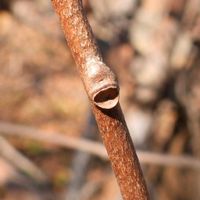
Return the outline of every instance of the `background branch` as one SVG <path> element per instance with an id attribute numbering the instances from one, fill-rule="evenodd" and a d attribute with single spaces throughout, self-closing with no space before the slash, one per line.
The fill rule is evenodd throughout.
<path id="1" fill-rule="evenodd" d="M 0 121 L 0 134 L 7 136 L 18 136 L 36 140 L 42 142 L 49 143 L 67 148 L 83 151 L 99 157 L 106 160 L 108 159 L 107 154 L 103 145 L 97 142 L 94 142 L 87 139 L 74 138 L 69 136 L 64 135 L 63 133 L 49 132 L 41 130 L 27 126 L 13 124 L 8 122 L 4 122 Z M 182 167 L 200 170 L 200 161 L 190 156 L 177 156 L 152 152 L 137 150 L 137 152 L 140 162 L 144 164 L 151 164 L 163 166 L 167 166 Z"/>
<path id="2" fill-rule="evenodd" d="M 47 183 L 47 176 L 33 163 L 27 158 L 18 151 L 8 142 L 2 137 L 0 135 L 0 155 L 21 171 L 30 177 L 38 183 L 41 184 Z"/>

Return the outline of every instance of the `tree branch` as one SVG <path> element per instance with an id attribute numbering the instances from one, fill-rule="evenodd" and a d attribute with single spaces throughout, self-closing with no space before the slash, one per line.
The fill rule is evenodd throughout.
<path id="1" fill-rule="evenodd" d="M 81 0 L 52 0 L 55 10 L 60 18 L 61 25 L 63 29 L 65 37 L 70 48 L 75 61 L 86 91 L 91 103 L 98 127 L 108 154 L 124 200 L 145 200 L 149 199 L 147 189 L 140 165 L 125 121 L 120 106 L 118 102 L 119 98 L 119 88 L 115 76 L 108 66 L 105 65 L 96 45 L 92 32 L 85 14 L 84 13 Z"/>

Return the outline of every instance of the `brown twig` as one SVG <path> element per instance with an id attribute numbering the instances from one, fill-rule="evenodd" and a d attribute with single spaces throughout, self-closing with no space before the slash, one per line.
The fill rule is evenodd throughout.
<path id="1" fill-rule="evenodd" d="M 131 139 L 118 101 L 119 97 L 119 88 L 115 76 L 110 69 L 104 63 L 96 45 L 90 26 L 84 13 L 81 0 L 52 0 L 54 7 L 60 18 L 61 24 L 64 31 L 65 37 L 70 48 L 87 93 L 92 105 L 93 110 L 99 130 L 108 153 L 112 166 L 114 172 L 118 181 L 122 195 L 125 200 L 140 200 L 149 199 L 147 189 L 136 153 Z"/>
<path id="2" fill-rule="evenodd" d="M 76 63 L 86 91 L 90 100 L 95 104 L 102 108 L 109 109 L 113 107 L 118 103 L 119 91 L 118 85 L 115 76 L 108 66 L 105 65 L 99 52 L 97 47 L 90 27 L 85 15 L 83 11 L 82 2 L 79 0 L 66 0 L 68 1 L 60 0 L 52 0 L 55 9 L 60 17 L 62 27 L 69 46 L 71 50 L 73 56 Z"/>
<path id="3" fill-rule="evenodd" d="M 65 134 L 59 133 L 55 133 L 43 131 L 27 126 L 21 125 L 17 125 L 12 123 L 0 121 L 0 134 L 4 134 L 6 136 L 18 136 L 36 140 L 42 142 L 46 142 L 64 147 L 82 151 L 99 157 L 106 160 L 108 159 L 106 152 L 103 146 L 97 142 L 90 141 L 85 139 L 75 138 L 68 136 L 62 136 Z M 184 156 L 177 156 L 166 154 L 157 153 L 138 150 L 137 152 L 140 162 L 144 164 L 151 164 L 163 166 L 170 166 L 188 168 L 200 170 L 200 161 L 192 157 L 183 155 Z"/>

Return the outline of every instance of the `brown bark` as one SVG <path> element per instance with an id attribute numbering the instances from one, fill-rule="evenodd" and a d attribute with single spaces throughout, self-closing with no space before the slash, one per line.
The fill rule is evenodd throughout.
<path id="1" fill-rule="evenodd" d="M 114 74 L 103 62 L 95 42 L 90 26 L 84 13 L 81 0 L 52 0 L 54 7 L 60 18 L 62 28 L 63 28 L 66 39 L 74 58 L 87 93 L 92 105 L 93 110 L 98 126 L 101 135 L 105 144 L 112 167 L 118 181 L 124 200 L 145 200 L 149 199 L 147 189 L 136 153 L 131 139 L 118 101 L 119 97 L 119 88 Z"/>

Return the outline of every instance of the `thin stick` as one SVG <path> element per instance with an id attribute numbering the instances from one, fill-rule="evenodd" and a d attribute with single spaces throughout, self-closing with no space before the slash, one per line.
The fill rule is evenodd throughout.
<path id="1" fill-rule="evenodd" d="M 99 52 L 94 39 L 89 23 L 83 10 L 82 1 L 80 0 L 52 0 L 55 9 L 60 18 L 65 37 L 70 48 L 88 96 L 90 100 L 100 133 L 103 139 L 104 144 L 107 150 L 109 158 L 111 162 L 113 170 L 117 179 L 124 200 L 143 200 L 149 199 L 147 189 L 140 165 L 131 139 L 120 106 L 118 102 L 119 98 L 119 88 L 115 76 L 108 66 L 105 65 Z"/>
<path id="2" fill-rule="evenodd" d="M 72 149 L 83 151 L 100 157 L 103 159 L 107 159 L 107 154 L 104 148 L 100 143 L 96 142 L 92 142 L 88 140 L 84 139 L 76 138 L 64 135 L 61 133 L 55 133 L 42 131 L 34 128 L 28 127 L 30 126 L 17 125 L 10 123 L 1 121 L 0 124 L 0 134 L 4 134 L 13 136 L 14 135 L 20 136 L 20 137 L 24 138 L 24 137 L 42 142 L 46 142 L 61 146 Z"/>
<path id="3" fill-rule="evenodd" d="M 41 184 L 42 183 L 47 183 L 47 176 L 34 164 L 28 159 L 19 152 L 2 137 L 0 135 L 0 155 L 3 157 L 20 170 L 31 177 L 32 179 Z"/>
<path id="4" fill-rule="evenodd" d="M 62 133 L 55 133 L 43 131 L 28 126 L 18 125 L 12 123 L 0 121 L 0 134 L 4 134 L 6 136 L 19 136 L 23 138 L 27 138 L 36 140 L 42 142 L 49 143 L 67 148 L 83 151 L 88 153 L 99 157 L 106 160 L 108 159 L 107 154 L 104 147 L 100 143 L 91 141 L 85 139 L 75 138 L 67 136 Z M 152 152 L 142 151 L 137 151 L 140 162 L 144 164 L 151 164 L 165 166 L 183 167 L 188 168 L 200 170 L 200 161 L 190 156 L 177 156 L 171 155 Z"/>
<path id="5" fill-rule="evenodd" d="M 80 199 L 84 200 L 83 195 L 80 191 L 86 180 L 86 175 L 89 169 L 89 164 L 92 158 L 93 158 L 92 154 L 87 153 L 82 151 L 76 151 L 75 155 L 74 155 L 71 168 L 72 168 L 74 175 L 71 180 L 70 180 L 65 199 L 75 200 Z M 83 133 L 81 134 L 83 138 L 92 140 L 97 139 L 97 129 L 94 117 L 91 111 L 90 110 L 87 119 L 86 127 L 84 129 Z"/>

